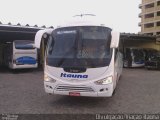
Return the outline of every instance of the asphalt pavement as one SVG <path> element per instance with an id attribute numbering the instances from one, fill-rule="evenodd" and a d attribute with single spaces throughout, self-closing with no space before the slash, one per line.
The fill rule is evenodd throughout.
<path id="1" fill-rule="evenodd" d="M 43 81 L 43 69 L 38 69 L 20 70 L 12 71 L 6 68 L 0 68 L 0 113 L 25 114 L 99 114 L 99 113 L 103 114 L 107 113 L 116 114 L 134 113 L 139 114 L 145 113 L 147 114 L 160 113 L 160 71 L 150 70 L 149 71 L 142 68 L 140 69 L 123 69 L 123 73 L 116 89 L 114 96 L 107 98 L 78 97 L 63 96 L 57 95 L 49 95 L 44 92 Z"/>

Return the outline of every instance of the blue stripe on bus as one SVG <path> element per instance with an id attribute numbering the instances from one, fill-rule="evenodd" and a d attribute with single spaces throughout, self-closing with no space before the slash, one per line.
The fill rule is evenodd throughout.
<path id="1" fill-rule="evenodd" d="M 32 57 L 26 56 L 24 56 L 16 59 L 16 63 L 23 64 L 36 64 L 36 59 Z"/>
<path id="2" fill-rule="evenodd" d="M 135 62 L 137 64 L 144 64 L 144 61 L 142 59 L 141 61 Z"/>

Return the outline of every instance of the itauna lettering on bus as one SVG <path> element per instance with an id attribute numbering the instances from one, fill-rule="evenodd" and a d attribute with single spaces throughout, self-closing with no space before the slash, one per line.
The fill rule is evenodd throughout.
<path id="1" fill-rule="evenodd" d="M 61 73 L 60 77 L 73 78 L 88 78 L 88 75 L 84 75 L 76 74 L 71 74 Z"/>

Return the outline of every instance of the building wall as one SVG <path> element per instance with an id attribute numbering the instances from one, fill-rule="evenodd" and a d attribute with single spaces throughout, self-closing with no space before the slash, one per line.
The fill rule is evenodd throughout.
<path id="1" fill-rule="evenodd" d="M 142 0 L 142 2 L 139 6 L 140 10 L 141 8 L 141 14 L 140 12 L 139 16 L 141 19 L 141 23 L 140 21 L 139 26 L 141 26 L 141 32 L 139 33 L 144 34 L 159 35 L 160 35 L 160 0 Z"/>
<path id="2" fill-rule="evenodd" d="M 141 47 L 144 48 L 149 48 L 158 49 L 156 50 L 160 51 L 160 45 L 156 44 L 154 43 L 156 42 L 147 42 L 149 43 L 145 43 L 141 44 Z"/>
<path id="3" fill-rule="evenodd" d="M 124 45 L 124 47 L 134 47 L 145 48 L 149 48 L 158 49 L 156 50 L 160 51 L 160 44 L 156 44 L 156 42 L 154 41 L 145 41 L 137 40 L 133 41 L 125 40 Z"/>

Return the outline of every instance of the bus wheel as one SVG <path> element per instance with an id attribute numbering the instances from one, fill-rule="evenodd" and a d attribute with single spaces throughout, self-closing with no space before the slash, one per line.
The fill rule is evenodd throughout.
<path id="1" fill-rule="evenodd" d="M 114 96 L 116 91 L 114 88 L 114 92 L 113 90 L 112 96 Z"/>
<path id="2" fill-rule="evenodd" d="M 115 94 L 118 81 L 119 78 L 117 78 L 116 83 L 116 85 L 113 91 L 112 96 L 116 95 Z"/>
<path id="3" fill-rule="evenodd" d="M 147 68 L 147 70 L 151 70 L 151 68 Z"/>
<path id="4" fill-rule="evenodd" d="M 146 71 L 147 70 L 151 70 L 151 68 L 145 66 Z"/>

